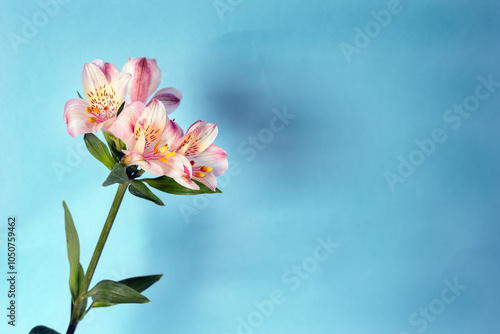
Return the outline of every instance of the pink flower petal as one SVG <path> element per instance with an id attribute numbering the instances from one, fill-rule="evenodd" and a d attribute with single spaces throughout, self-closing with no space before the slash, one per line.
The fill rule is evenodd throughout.
<path id="1" fill-rule="evenodd" d="M 89 106 L 87 101 L 79 98 L 69 99 L 65 105 L 64 110 L 64 121 L 67 125 L 68 132 L 73 138 L 81 134 L 94 132 L 94 124 L 89 122 L 89 116 L 85 109 Z"/>
<path id="2" fill-rule="evenodd" d="M 198 185 L 191 180 L 187 179 L 183 177 L 178 177 L 180 178 L 173 178 L 177 183 L 187 188 L 194 190 L 199 190 L 200 188 Z"/>
<path id="3" fill-rule="evenodd" d="M 120 72 L 118 73 L 112 77 L 112 79 L 110 83 L 111 88 L 115 91 L 116 95 L 116 99 L 120 101 L 120 106 L 122 101 L 124 101 L 127 88 L 127 87 L 129 83 L 132 78 L 131 74 L 127 73 L 122 73 Z"/>
<path id="4" fill-rule="evenodd" d="M 136 123 L 143 111 L 147 107 L 141 102 L 134 102 L 125 107 L 124 109 L 120 114 L 112 125 L 108 129 L 114 136 L 120 139 L 130 148 L 135 147 L 134 128 Z"/>
<path id="5" fill-rule="evenodd" d="M 211 173 L 205 173 L 205 176 L 201 178 L 194 176 L 193 179 L 202 183 L 207 186 L 207 187 L 213 191 L 215 191 L 217 186 L 217 181 L 215 176 Z"/>
<path id="6" fill-rule="evenodd" d="M 167 161 L 153 160 L 152 159 L 150 163 L 158 165 L 161 169 L 162 170 L 162 174 L 160 175 L 165 175 L 172 178 L 178 178 L 183 176 L 184 174 L 184 166 L 182 158 L 181 158 L 177 156 L 174 156 L 167 158 Z"/>
<path id="7" fill-rule="evenodd" d="M 182 129 L 175 121 L 169 120 L 168 120 L 165 128 L 159 139 L 161 139 L 163 143 L 165 143 L 169 145 L 170 151 L 175 151 L 175 147 L 174 144 L 178 139 L 182 138 L 184 134 Z"/>
<path id="8" fill-rule="evenodd" d="M 156 99 L 165 105 L 167 115 L 173 112 L 180 104 L 183 95 L 179 90 L 173 87 L 167 87 L 169 88 L 164 88 L 156 92 L 152 99 Z"/>
<path id="9" fill-rule="evenodd" d="M 159 101 L 153 100 L 151 104 L 145 108 L 139 118 L 138 122 L 142 122 L 145 129 L 149 127 L 149 131 L 158 130 L 158 134 L 157 139 L 165 128 L 167 119 L 165 108 Z"/>
<path id="10" fill-rule="evenodd" d="M 211 173 L 215 176 L 219 176 L 223 174 L 228 168 L 227 153 L 223 149 L 216 145 L 212 144 L 204 151 L 190 158 L 194 161 L 196 166 L 206 166 L 212 168 Z"/>
<path id="11" fill-rule="evenodd" d="M 128 73 L 132 74 L 133 77 L 128 86 L 128 94 L 131 101 L 140 101 L 145 103 L 150 96 L 155 92 L 159 85 L 161 80 L 161 72 L 154 59 L 149 59 L 144 57 L 142 58 L 130 58 L 128 62 L 124 66 L 122 71 Z"/>
<path id="12" fill-rule="evenodd" d="M 106 78 L 109 83 L 115 75 L 120 73 L 120 71 L 117 67 L 110 63 L 105 62 L 99 59 L 96 59 L 91 63 L 95 65 L 102 71 Z"/>
<path id="13" fill-rule="evenodd" d="M 199 153 L 204 151 L 208 146 L 210 146 L 215 139 L 218 133 L 217 125 L 213 124 L 203 121 L 198 121 L 189 127 L 189 128 L 184 137 L 183 143 L 179 144 L 177 151 L 187 156 L 193 156 Z"/>
<path id="14" fill-rule="evenodd" d="M 92 94 L 108 83 L 106 78 L 102 71 L 95 65 L 91 63 L 86 63 L 83 70 L 82 75 L 82 82 L 85 96 L 89 102 L 92 98 Z"/>

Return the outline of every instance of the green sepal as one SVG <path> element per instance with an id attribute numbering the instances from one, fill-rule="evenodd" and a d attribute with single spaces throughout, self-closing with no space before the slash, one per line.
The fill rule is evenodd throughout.
<path id="1" fill-rule="evenodd" d="M 36 326 L 28 333 L 31 334 L 59 334 L 59 332 L 57 332 L 54 330 L 44 326 Z"/>
<path id="2" fill-rule="evenodd" d="M 120 162 L 124 155 L 126 155 L 121 151 L 126 148 L 126 145 L 120 139 L 115 137 L 112 133 L 105 131 L 103 131 L 104 136 L 108 145 L 109 146 L 114 159 L 116 162 Z"/>
<path id="3" fill-rule="evenodd" d="M 65 202 L 63 200 L 63 205 L 65 212 L 65 227 L 67 244 L 68 260 L 69 258 L 70 270 L 69 285 L 72 298 L 72 301 L 75 301 L 78 295 L 80 283 L 79 283 L 80 259 L 80 248 L 78 235 L 70 212 Z"/>
<path id="4" fill-rule="evenodd" d="M 126 182 L 130 179 L 129 178 L 125 170 L 125 167 L 120 164 L 121 163 L 116 163 L 112 169 L 110 173 L 107 178 L 102 185 L 105 187 L 116 183 L 122 183 Z"/>
<path id="5" fill-rule="evenodd" d="M 77 90 L 78 97 L 81 99 L 83 99 L 83 98 Z"/>
<path id="6" fill-rule="evenodd" d="M 98 160 L 102 163 L 109 169 L 113 169 L 115 162 L 108 149 L 106 145 L 96 136 L 92 133 L 88 133 L 84 135 L 84 140 L 87 147 L 90 153 Z"/>
<path id="7" fill-rule="evenodd" d="M 94 303 L 118 304 L 129 303 L 148 303 L 150 300 L 132 288 L 122 283 L 110 280 L 103 280 L 96 284 L 96 286 L 82 296 L 85 298 L 92 297 Z"/>
<path id="8" fill-rule="evenodd" d="M 128 286 L 140 293 L 142 292 L 158 281 L 163 275 L 151 275 L 149 276 L 145 276 L 129 278 L 124 280 L 118 282 Z M 94 302 L 92 306 L 93 308 L 102 307 L 107 307 L 115 305 L 114 303 Z"/>
<path id="9" fill-rule="evenodd" d="M 130 193 L 136 196 L 150 201 L 158 205 L 163 206 L 164 206 L 164 204 L 146 185 L 140 181 L 136 180 L 132 180 L 130 185 L 128 189 Z"/>
<path id="10" fill-rule="evenodd" d="M 223 193 L 217 187 L 215 191 L 213 191 L 203 184 L 197 181 L 193 180 L 200 188 L 199 190 L 195 190 L 187 188 L 181 185 L 171 178 L 166 176 L 163 176 L 153 179 L 151 178 L 142 179 L 140 180 L 147 183 L 152 187 L 157 189 L 163 192 L 178 195 L 195 195 L 204 194 Z"/>
<path id="11" fill-rule="evenodd" d="M 116 116 L 118 117 L 123 110 L 124 109 L 125 101 L 123 101 L 123 102 L 118 109 L 117 112 Z"/>

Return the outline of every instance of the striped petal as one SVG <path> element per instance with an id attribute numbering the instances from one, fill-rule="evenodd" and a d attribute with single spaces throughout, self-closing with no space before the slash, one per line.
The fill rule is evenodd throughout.
<path id="1" fill-rule="evenodd" d="M 99 91 L 108 84 L 106 77 L 102 71 L 95 65 L 91 63 L 86 63 L 83 70 L 82 75 L 82 82 L 85 96 L 89 102 L 93 97 L 94 92 Z"/>
<path id="2" fill-rule="evenodd" d="M 167 115 L 171 113 L 178 107 L 183 96 L 181 92 L 177 89 L 173 87 L 167 87 L 169 88 L 164 88 L 155 93 L 152 99 L 155 99 L 161 102 L 165 107 Z"/>
<path id="3" fill-rule="evenodd" d="M 138 101 L 145 103 L 148 99 L 156 90 L 160 84 L 161 76 L 161 72 L 154 59 L 149 59 L 144 57 L 142 58 L 129 58 L 129 61 L 124 66 L 122 71 L 132 75 L 132 79 L 128 86 L 128 95 L 131 102 Z"/>
<path id="4" fill-rule="evenodd" d="M 112 79 L 115 75 L 120 73 L 120 71 L 117 67 L 110 63 L 105 62 L 99 59 L 97 59 L 91 62 L 95 65 L 103 72 L 108 82 L 111 82 Z"/>

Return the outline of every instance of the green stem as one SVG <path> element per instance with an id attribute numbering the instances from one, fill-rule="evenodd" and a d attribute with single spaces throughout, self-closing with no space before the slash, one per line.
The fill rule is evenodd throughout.
<path id="1" fill-rule="evenodd" d="M 68 329 L 67 334 L 73 334 L 80 318 L 80 310 L 84 299 L 83 296 L 88 290 L 91 281 L 105 244 L 115 219 L 123 198 L 129 182 L 125 183 L 119 185 L 119 186 L 103 228 L 87 270 L 79 290 L 78 296 L 74 302 L 74 306 L 72 311 L 71 320 Z"/>

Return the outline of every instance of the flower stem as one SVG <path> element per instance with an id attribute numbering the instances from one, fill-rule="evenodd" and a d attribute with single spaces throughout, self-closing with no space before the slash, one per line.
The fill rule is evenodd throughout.
<path id="1" fill-rule="evenodd" d="M 74 302 L 74 306 L 72 309 L 71 320 L 66 334 L 73 334 L 79 321 L 82 304 L 84 299 L 83 296 L 88 290 L 91 281 L 105 244 L 115 219 L 129 182 L 125 182 L 127 183 L 119 184 L 119 186 L 103 228 L 87 270 L 80 287 L 78 296 Z"/>

